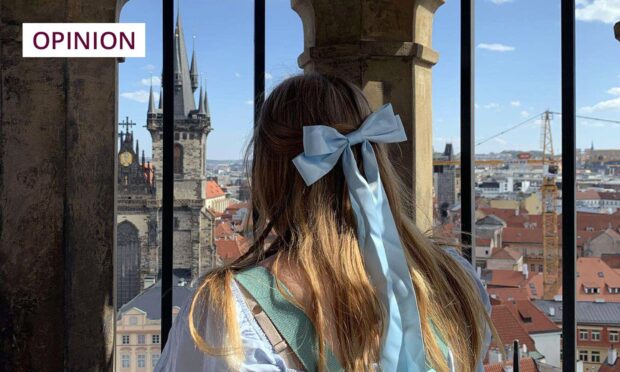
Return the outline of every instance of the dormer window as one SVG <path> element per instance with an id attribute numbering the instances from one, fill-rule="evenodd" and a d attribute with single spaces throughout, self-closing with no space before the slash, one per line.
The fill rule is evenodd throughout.
<path id="1" fill-rule="evenodd" d="M 600 294 L 600 288 L 598 287 L 585 287 L 584 285 L 584 292 L 587 294 Z"/>

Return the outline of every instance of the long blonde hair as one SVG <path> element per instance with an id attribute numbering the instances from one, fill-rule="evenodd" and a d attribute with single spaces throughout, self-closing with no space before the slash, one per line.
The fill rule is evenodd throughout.
<path id="1" fill-rule="evenodd" d="M 232 263 L 208 273 L 201 282 L 190 308 L 190 332 L 197 346 L 205 352 L 215 355 L 240 355 L 241 345 L 231 285 L 235 272 L 254 266 L 266 258 L 276 255 L 273 270 L 276 275 L 282 261 L 293 262 L 298 269 L 311 299 L 309 308 L 302 308 L 316 328 L 319 368 L 325 371 L 326 313 L 333 319 L 341 365 L 348 371 L 362 371 L 379 361 L 381 336 L 386 321 L 385 313 L 367 276 L 356 236 L 356 226 L 342 169 L 339 165 L 311 187 L 306 186 L 291 160 L 302 151 L 302 126 L 319 124 L 330 125 L 345 134 L 355 130 L 371 112 L 370 106 L 359 88 L 339 78 L 315 74 L 291 77 L 277 86 L 265 101 L 250 146 L 252 153 L 250 177 L 252 207 L 257 211 L 258 219 L 254 221 L 255 239 L 247 253 Z M 438 371 L 447 370 L 447 363 L 437 343 L 436 334 L 447 343 L 455 357 L 456 371 L 473 371 L 483 352 L 482 347 L 486 326 L 489 320 L 477 289 L 469 273 L 442 248 L 418 229 L 407 214 L 412 205 L 394 168 L 387 156 L 387 147 L 373 144 L 380 170 L 380 174 L 403 244 L 417 296 L 422 323 L 423 338 L 429 363 Z M 223 345 L 208 345 L 200 331 L 205 318 L 201 316 L 205 307 L 209 307 L 209 316 L 219 316 L 225 334 Z M 264 242 L 268 234 L 275 234 L 275 240 L 267 246 Z M 358 160 L 360 154 L 358 145 L 352 148 Z"/>

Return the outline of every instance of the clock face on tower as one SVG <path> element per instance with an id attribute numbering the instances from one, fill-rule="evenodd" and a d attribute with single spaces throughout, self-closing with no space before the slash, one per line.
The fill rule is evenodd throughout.
<path id="1" fill-rule="evenodd" d="M 119 161 L 122 166 L 129 166 L 132 162 L 133 158 L 132 154 L 128 151 L 125 151 L 119 154 Z"/>

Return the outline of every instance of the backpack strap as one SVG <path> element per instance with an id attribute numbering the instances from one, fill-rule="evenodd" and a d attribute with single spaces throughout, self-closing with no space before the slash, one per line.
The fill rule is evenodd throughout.
<path id="1" fill-rule="evenodd" d="M 245 301 L 253 316 L 277 354 L 283 359 L 288 368 L 298 369 L 302 369 L 303 365 L 286 341 L 278 331 L 262 308 L 243 286 L 239 286 L 239 289 L 243 296 Z"/>
<path id="2" fill-rule="evenodd" d="M 292 304 L 281 294 L 276 285 L 276 278 L 265 268 L 260 265 L 240 272 L 235 275 L 237 281 L 253 298 L 263 311 L 256 311 L 259 313 L 264 312 L 274 326 L 307 371 L 316 371 L 318 367 L 317 359 L 316 334 L 311 322 L 304 312 Z M 342 366 L 328 347 L 327 356 L 327 370 L 332 371 L 342 371 Z M 261 326 L 266 333 L 272 334 L 268 338 L 274 347 L 282 348 L 283 344 L 274 337 L 272 331 L 266 330 Z M 280 286 L 290 293 L 280 281 Z M 258 323 L 266 321 L 263 319 Z"/>

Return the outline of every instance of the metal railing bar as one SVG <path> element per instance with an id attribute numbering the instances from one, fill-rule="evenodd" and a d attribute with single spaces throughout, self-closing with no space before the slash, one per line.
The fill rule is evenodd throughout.
<path id="1" fill-rule="evenodd" d="M 562 296 L 563 303 L 562 326 L 563 359 L 562 364 L 564 371 L 571 371 L 576 369 L 576 322 L 575 305 L 576 294 L 575 289 L 576 253 L 576 209 L 575 205 L 576 189 L 576 115 L 575 94 L 576 90 L 575 61 L 575 0 L 561 0 L 561 46 L 562 108 L 562 239 Z"/>
<path id="2" fill-rule="evenodd" d="M 461 0 L 461 31 L 461 49 L 460 53 L 461 63 L 460 69 L 461 77 L 460 92 L 461 96 L 460 115 L 460 126 L 461 134 L 460 138 L 461 156 L 461 240 L 464 248 L 463 256 L 475 265 L 475 244 L 474 211 L 475 207 L 474 174 L 475 155 L 474 84 L 474 0 Z"/>
<path id="3" fill-rule="evenodd" d="M 174 0 L 162 0 L 162 29 L 163 51 L 162 59 L 163 63 L 163 74 L 162 78 L 163 92 L 163 153 L 162 176 L 162 231 L 161 250 L 162 254 L 161 277 L 162 282 L 161 291 L 161 345 L 162 351 L 168 339 L 168 334 L 172 324 L 172 302 L 173 298 L 172 287 L 173 252 L 174 187 L 174 171 L 173 167 L 174 149 L 174 90 L 173 67 L 174 29 Z"/>

